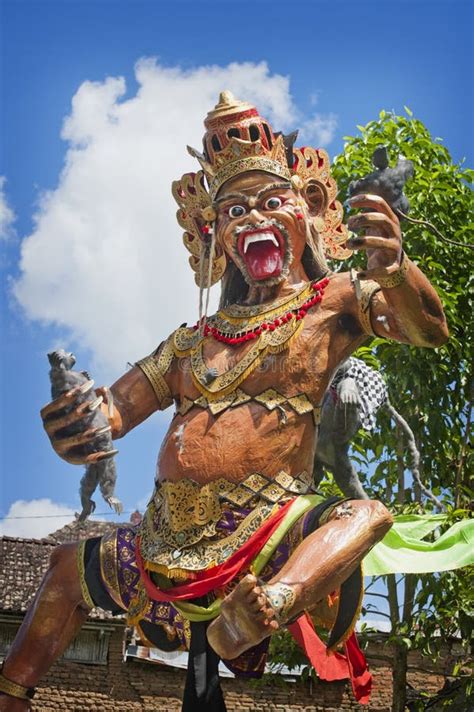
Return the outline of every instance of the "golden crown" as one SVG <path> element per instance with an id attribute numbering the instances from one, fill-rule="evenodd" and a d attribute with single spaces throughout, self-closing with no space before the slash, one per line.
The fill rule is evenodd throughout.
<path id="1" fill-rule="evenodd" d="M 329 158 L 325 150 L 306 147 L 298 149 L 293 148 L 296 132 L 287 137 L 274 133 L 269 123 L 261 117 L 254 106 L 237 100 L 228 90 L 220 94 L 218 103 L 208 114 L 205 120 L 206 132 L 203 139 L 203 153 L 188 147 L 190 154 L 198 159 L 202 169 L 197 173 L 187 173 L 178 181 L 173 182 L 172 189 L 173 195 L 179 206 L 177 217 L 179 224 L 185 231 L 183 238 L 184 244 L 191 253 L 190 264 L 195 273 L 196 282 L 200 286 L 207 286 L 209 247 L 209 228 L 206 224 L 215 221 L 215 212 L 212 204 L 223 184 L 237 175 L 254 170 L 262 171 L 285 178 L 299 190 L 310 184 L 317 186 L 324 198 L 324 211 L 317 230 L 324 242 L 327 256 L 342 260 L 352 253 L 344 245 L 347 239 L 347 229 L 342 223 L 343 214 L 341 204 L 336 200 L 337 186 L 330 174 Z M 226 268 L 226 258 L 218 244 L 212 257 L 211 284 L 217 282 L 222 276 Z"/>
<path id="2" fill-rule="evenodd" d="M 224 91 L 220 95 L 218 104 L 208 114 L 205 120 L 206 133 L 203 140 L 204 154 L 188 146 L 188 151 L 199 160 L 208 183 L 211 200 L 214 200 L 221 186 L 229 179 L 243 172 L 251 170 L 261 170 L 290 179 L 291 175 L 288 164 L 282 135 L 275 136 L 269 124 L 258 113 L 255 107 L 239 101 L 228 91 Z"/>

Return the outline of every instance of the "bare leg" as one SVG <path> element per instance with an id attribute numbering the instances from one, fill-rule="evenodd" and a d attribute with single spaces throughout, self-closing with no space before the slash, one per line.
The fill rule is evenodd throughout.
<path id="1" fill-rule="evenodd" d="M 306 609 L 311 609 L 320 600 L 340 586 L 352 573 L 365 555 L 388 531 L 392 523 L 392 516 L 380 502 L 357 500 L 337 506 L 331 515 L 328 522 L 305 539 L 296 550 L 282 569 L 268 584 L 262 587 L 266 600 L 262 596 L 262 591 L 254 577 L 247 575 L 223 602 L 220 616 L 208 627 L 208 638 L 211 645 L 220 656 L 226 659 L 233 659 L 272 633 L 278 626 L 277 620 L 283 623 Z M 245 604 L 253 587 L 256 612 Z"/>
<path id="2" fill-rule="evenodd" d="M 74 638 L 87 617 L 90 609 L 86 605 L 82 596 L 76 560 L 77 544 L 66 544 L 56 548 L 52 554 L 50 566 L 20 628 L 4 663 L 2 672 L 5 678 L 26 687 L 34 687 Z M 29 702 L 0 694 L 0 712 L 23 712 L 29 709 Z"/>

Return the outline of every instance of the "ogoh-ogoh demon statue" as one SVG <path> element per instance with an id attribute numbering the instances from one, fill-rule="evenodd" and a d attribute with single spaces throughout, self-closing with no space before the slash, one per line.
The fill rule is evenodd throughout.
<path id="1" fill-rule="evenodd" d="M 312 471 L 321 402 L 337 366 L 372 334 L 424 347 L 440 346 L 447 339 L 447 329 L 440 300 L 426 278 L 404 253 L 398 217 L 380 196 L 363 194 L 351 198 L 351 207 L 365 209 L 348 220 L 348 226 L 362 235 L 349 239 L 325 151 L 293 147 L 295 136 L 276 134 L 255 108 L 224 92 L 206 120 L 203 154 L 191 150 L 201 164 L 200 172 L 187 174 L 172 185 L 179 208 L 177 215 L 200 291 L 200 318 L 195 326 L 181 326 L 149 356 L 140 361 L 111 387 L 114 408 L 109 420 L 114 438 L 121 438 L 156 411 L 175 404 L 176 411 L 160 450 L 154 493 L 140 527 L 119 527 L 112 535 L 58 547 L 52 557 L 51 566 L 5 662 L 1 682 L 0 710 L 26 710 L 33 688 L 73 638 L 95 604 L 116 612 L 123 611 L 150 644 L 167 650 L 189 648 L 190 658 L 184 710 L 226 709 L 216 678 L 219 657 L 238 675 L 262 673 L 270 635 L 284 625 L 300 640 L 305 637 L 307 651 L 316 666 L 320 647 L 311 622 L 314 617 L 331 629 L 327 646 L 332 650 L 345 641 L 347 653 L 360 661 L 352 684 L 358 698 L 366 699 L 370 685 L 352 634 L 358 612 L 361 584 L 360 561 L 391 527 L 392 517 L 381 502 L 366 500 L 326 501 L 312 489 Z M 78 462 L 78 444 L 71 455 L 57 437 L 59 412 L 75 398 L 69 392 L 41 411 L 52 443 L 64 459 Z M 359 273 L 330 272 L 325 257 L 344 259 L 353 248 L 367 252 L 367 268 Z M 222 287 L 219 312 L 208 317 L 206 289 L 220 280 Z M 80 422 L 84 412 L 69 409 L 67 419 Z"/>

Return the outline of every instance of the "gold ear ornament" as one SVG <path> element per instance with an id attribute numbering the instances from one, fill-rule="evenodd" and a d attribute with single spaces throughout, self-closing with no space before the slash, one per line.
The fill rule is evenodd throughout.
<path id="1" fill-rule="evenodd" d="M 225 271 L 227 262 L 224 252 L 217 244 L 215 248 L 210 271 L 209 268 L 209 257 L 211 250 L 212 227 L 204 223 L 213 223 L 216 218 L 216 213 L 211 203 L 210 197 L 204 183 L 204 175 L 202 171 L 184 174 L 180 180 L 172 182 L 172 194 L 179 207 L 176 214 L 179 225 L 184 229 L 183 240 L 185 247 L 192 254 L 188 261 L 195 274 L 195 283 L 202 288 L 211 286 L 220 280 Z M 212 284 L 208 285 L 209 270 Z"/>
<path id="2" fill-rule="evenodd" d="M 294 190 L 298 192 L 301 191 L 304 186 L 304 182 L 300 176 L 295 174 L 291 176 L 291 183 Z"/>
<path id="3" fill-rule="evenodd" d="M 337 185 L 330 173 L 330 166 L 329 157 L 326 151 L 309 147 L 294 148 L 293 153 L 294 161 L 292 170 L 295 177 L 299 177 L 303 184 L 303 187 L 313 183 L 320 188 L 325 197 L 326 208 L 323 215 L 313 218 L 313 225 L 324 242 L 325 253 L 329 258 L 338 259 L 346 259 L 352 254 L 352 250 L 348 249 L 345 244 L 348 238 L 348 229 L 343 223 L 343 211 L 341 203 L 336 200 L 337 192 Z"/>

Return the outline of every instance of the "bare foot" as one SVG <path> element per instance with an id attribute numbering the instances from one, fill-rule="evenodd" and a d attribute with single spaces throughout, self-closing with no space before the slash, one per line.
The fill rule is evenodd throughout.
<path id="1" fill-rule="evenodd" d="M 30 702 L 27 700 L 21 700 L 4 694 L 0 694 L 0 712 L 27 712 L 31 710 Z"/>
<path id="2" fill-rule="evenodd" d="M 207 635 L 210 644 L 217 654 L 224 659 L 234 659 L 246 650 L 255 645 L 273 633 L 279 627 L 278 623 L 274 618 L 274 612 L 269 604 L 266 596 L 258 585 L 256 577 L 249 574 L 243 578 L 232 592 L 222 601 L 221 614 L 208 626 Z"/>

